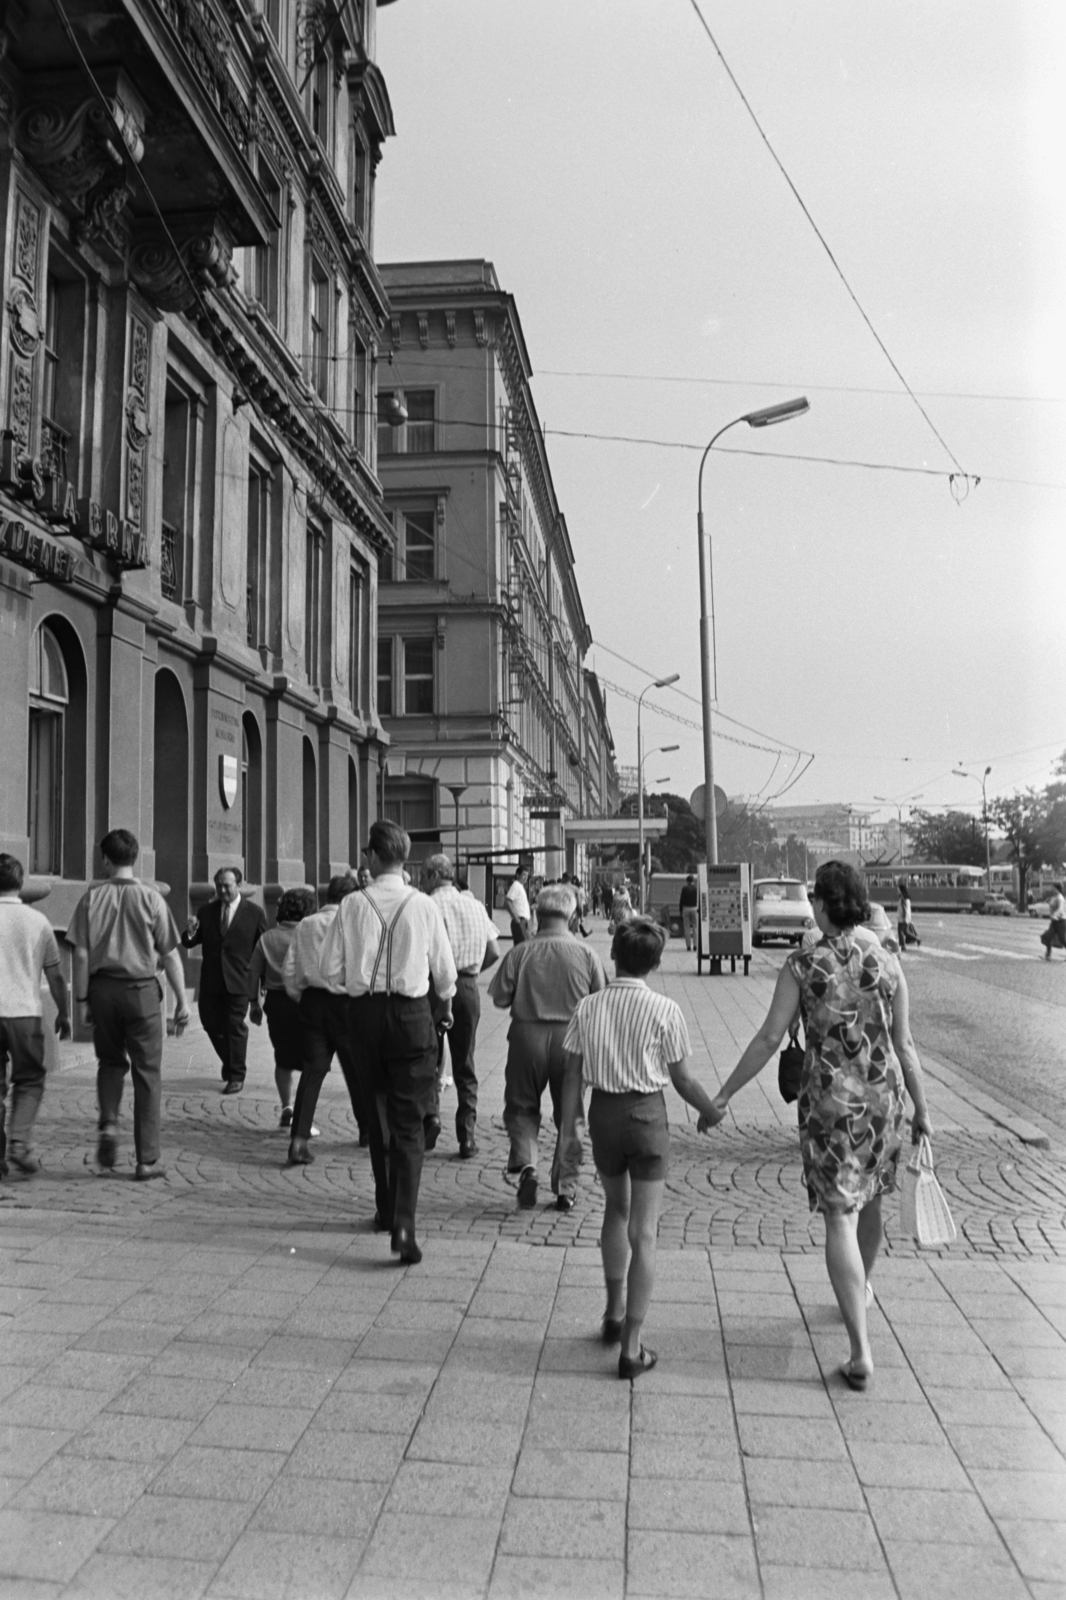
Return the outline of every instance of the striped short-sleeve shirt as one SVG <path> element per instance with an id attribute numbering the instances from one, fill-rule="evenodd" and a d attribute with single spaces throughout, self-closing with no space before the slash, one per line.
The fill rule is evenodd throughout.
<path id="1" fill-rule="evenodd" d="M 619 977 L 605 990 L 580 1001 L 564 1038 L 564 1049 L 582 1057 L 582 1082 L 609 1093 L 637 1092 L 654 1094 L 669 1082 L 668 1063 L 677 1062 L 692 1052 L 684 1016 L 676 1002 L 648 987 L 642 978 Z"/>

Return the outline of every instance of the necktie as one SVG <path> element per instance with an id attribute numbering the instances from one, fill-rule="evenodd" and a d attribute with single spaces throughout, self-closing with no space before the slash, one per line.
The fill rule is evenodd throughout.
<path id="1" fill-rule="evenodd" d="M 228 931 L 232 922 L 235 910 L 235 903 L 227 903 L 224 909 L 223 918 L 223 935 Z"/>

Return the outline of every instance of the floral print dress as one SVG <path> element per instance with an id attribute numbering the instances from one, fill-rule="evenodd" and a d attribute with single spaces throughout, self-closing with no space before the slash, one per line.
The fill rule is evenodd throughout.
<path id="1" fill-rule="evenodd" d="M 894 1188 L 901 1149 L 904 1102 L 902 1072 L 891 1039 L 891 1005 L 900 979 L 896 957 L 873 943 L 861 943 L 847 932 L 790 955 L 788 965 L 799 985 L 805 1023 L 806 1051 L 798 1105 L 801 1151 L 811 1211 L 844 1212 L 865 1206 L 875 1197 Z"/>

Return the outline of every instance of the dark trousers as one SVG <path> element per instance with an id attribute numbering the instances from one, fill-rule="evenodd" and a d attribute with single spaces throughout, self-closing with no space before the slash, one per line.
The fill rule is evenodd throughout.
<path id="1" fill-rule="evenodd" d="M 299 1012 L 303 1041 L 303 1065 L 294 1107 L 292 1131 L 294 1137 L 309 1138 L 322 1083 L 331 1066 L 334 1054 L 338 1057 L 362 1140 L 364 1133 L 369 1147 L 379 1211 L 384 1218 L 388 1216 L 388 1175 L 385 1140 L 375 1100 L 367 1097 L 355 1071 L 349 1041 L 348 996 L 310 987 L 302 993 Z"/>
<path id="2" fill-rule="evenodd" d="M 517 919 L 512 917 L 510 923 L 513 943 L 516 944 L 524 941 L 529 938 L 529 930 L 530 924 L 528 919 Z"/>
<path id="3" fill-rule="evenodd" d="M 246 994 L 232 994 L 227 991 L 206 991 L 201 990 L 198 999 L 198 1008 L 201 1022 L 221 1063 L 222 1080 L 243 1082 L 245 1077 L 248 1034 L 247 1015 L 249 1000 Z"/>
<path id="4" fill-rule="evenodd" d="M 416 999 L 395 995 L 369 995 L 349 999 L 348 1009 L 350 1049 L 355 1076 L 365 1101 L 384 1107 L 389 1131 L 387 1195 L 376 1194 L 378 1213 L 395 1228 L 404 1227 L 413 1233 L 424 1153 L 424 1117 L 431 1113 L 436 1075 L 437 1041 L 428 996 Z"/>
<path id="5" fill-rule="evenodd" d="M 446 1034 L 451 1058 L 453 1080 L 456 1088 L 458 1101 L 455 1124 L 457 1138 L 461 1143 L 473 1138 L 477 1117 L 478 1085 L 475 1068 L 474 1052 L 481 1011 L 481 1000 L 476 975 L 460 973 L 457 979 L 457 989 L 452 1001 L 453 1026 Z M 437 1073 L 433 1113 L 439 1117 L 441 1071 Z M 443 1039 L 442 1035 L 438 1056 L 439 1068 L 443 1057 Z M 438 1000 L 434 1005 L 434 1017 L 439 1013 L 440 1004 Z"/>
<path id="6" fill-rule="evenodd" d="M 1048 926 L 1040 936 L 1041 941 L 1044 945 L 1049 957 L 1053 948 L 1061 948 L 1066 949 L 1066 919 L 1056 919 L 1049 922 Z"/>
<path id="7" fill-rule="evenodd" d="M 264 1008 L 269 1036 L 274 1053 L 276 1068 L 286 1071 L 300 1072 L 303 1064 L 303 1024 L 299 1007 L 284 990 L 267 990 L 264 1002 Z"/>
<path id="8" fill-rule="evenodd" d="M 134 1138 L 137 1163 L 150 1164 L 159 1159 L 161 1072 L 163 1037 L 162 988 L 156 979 L 131 984 L 98 973 L 90 979 L 88 994 L 93 1026 L 93 1043 L 98 1062 L 97 1085 L 100 1128 L 118 1123 L 126 1072 L 132 1075 L 134 1099 Z"/>
<path id="9" fill-rule="evenodd" d="M 5 1162 L 8 1134 L 13 1145 L 31 1146 L 33 1128 L 43 1094 L 45 1079 L 43 1022 L 40 1016 L 0 1018 L 0 1169 Z M 10 1062 L 11 1112 L 10 1124 L 5 1132 L 7 1088 Z"/>

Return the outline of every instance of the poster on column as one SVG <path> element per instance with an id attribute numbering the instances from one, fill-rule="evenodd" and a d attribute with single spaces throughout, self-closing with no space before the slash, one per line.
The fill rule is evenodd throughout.
<path id="1" fill-rule="evenodd" d="M 716 960 L 724 956 L 730 957 L 734 965 L 737 958 L 744 958 L 746 974 L 752 951 L 751 900 L 751 869 L 748 863 L 701 865 L 697 868 L 698 876 L 700 936 L 698 971 L 704 958 Z"/>

